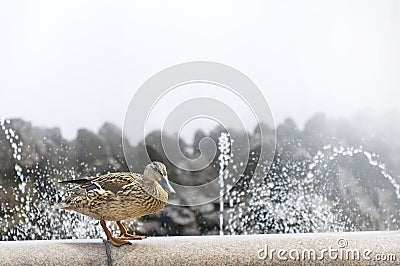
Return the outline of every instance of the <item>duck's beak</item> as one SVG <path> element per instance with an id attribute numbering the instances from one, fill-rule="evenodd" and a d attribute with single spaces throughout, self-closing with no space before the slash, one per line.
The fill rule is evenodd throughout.
<path id="1" fill-rule="evenodd" d="M 160 182 L 160 184 L 163 189 L 169 193 L 175 194 L 176 193 L 172 186 L 170 184 L 167 176 L 163 176 L 163 177 Z"/>

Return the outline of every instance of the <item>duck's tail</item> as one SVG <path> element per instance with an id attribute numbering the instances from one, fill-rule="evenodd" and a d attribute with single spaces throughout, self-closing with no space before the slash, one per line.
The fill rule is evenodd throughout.
<path id="1" fill-rule="evenodd" d="M 90 180 L 86 178 L 82 178 L 84 179 L 67 180 L 63 181 L 59 181 L 59 183 L 66 184 L 77 184 L 81 185 L 85 184 L 90 183 Z"/>
<path id="2" fill-rule="evenodd" d="M 68 209 L 68 204 L 63 202 L 60 203 L 52 205 L 54 211 L 55 210 L 59 210 Z"/>

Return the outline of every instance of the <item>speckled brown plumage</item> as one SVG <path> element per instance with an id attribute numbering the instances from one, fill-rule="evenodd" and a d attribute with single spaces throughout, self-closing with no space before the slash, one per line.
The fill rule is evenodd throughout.
<path id="1" fill-rule="evenodd" d="M 61 204 L 62 209 L 72 210 L 99 220 L 109 240 L 116 246 L 130 243 L 125 240 L 140 239 L 144 237 L 131 235 L 127 233 L 125 228 L 120 221 L 152 214 L 164 208 L 168 199 L 168 193 L 159 183 L 159 181 L 164 181 L 164 187 L 172 193 L 175 193 L 168 180 L 166 168 L 162 163 L 157 162 L 153 162 L 146 166 L 144 175 L 140 174 L 125 172 L 105 174 L 98 177 L 93 177 L 77 180 L 64 181 L 61 183 L 73 183 L 79 185 L 70 191 L 72 192 Z M 124 237 L 118 238 L 113 237 L 107 228 L 104 221 L 116 221 Z"/>
<path id="2" fill-rule="evenodd" d="M 65 199 L 63 208 L 69 210 L 73 210 L 99 220 L 118 221 L 130 219 L 154 213 L 162 209 L 165 205 L 168 199 L 168 193 L 156 182 L 144 182 L 142 174 L 132 174 L 127 171 L 122 173 L 112 173 L 89 179 L 87 183 L 81 185 L 80 188 L 75 188 L 70 196 Z M 86 190 L 91 184 L 99 185 L 100 189 Z"/>

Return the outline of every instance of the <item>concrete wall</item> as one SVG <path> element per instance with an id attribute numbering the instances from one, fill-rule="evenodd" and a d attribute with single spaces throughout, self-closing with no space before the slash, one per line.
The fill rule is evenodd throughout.
<path id="1" fill-rule="evenodd" d="M 313 234 L 259 235 L 225 236 L 175 237 L 153 237 L 140 241 L 132 241 L 132 245 L 127 245 L 117 248 L 101 240 L 76 240 L 0 242 L 0 265 L 94 265 L 254 265 L 263 264 L 286 265 L 315 264 L 360 265 L 396 265 L 400 265 L 400 232 L 384 232 L 335 233 Z"/>

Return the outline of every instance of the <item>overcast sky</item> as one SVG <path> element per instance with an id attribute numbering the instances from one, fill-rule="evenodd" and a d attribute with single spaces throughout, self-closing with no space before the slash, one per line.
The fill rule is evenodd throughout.
<path id="1" fill-rule="evenodd" d="M 315 112 L 322 111 L 333 117 L 350 117 L 359 110 L 368 107 L 383 112 L 400 109 L 400 2 L 396 0 L 324 1 L 156 1 L 10 1 L 0 0 L 0 116 L 13 118 L 20 117 L 30 121 L 37 126 L 60 127 L 64 135 L 70 138 L 75 136 L 77 128 L 88 128 L 96 131 L 106 120 L 122 126 L 126 109 L 136 89 L 151 76 L 165 68 L 180 63 L 197 60 L 215 61 L 234 67 L 249 76 L 259 87 L 268 101 L 277 123 L 281 122 L 287 117 L 293 117 L 300 126 Z"/>

